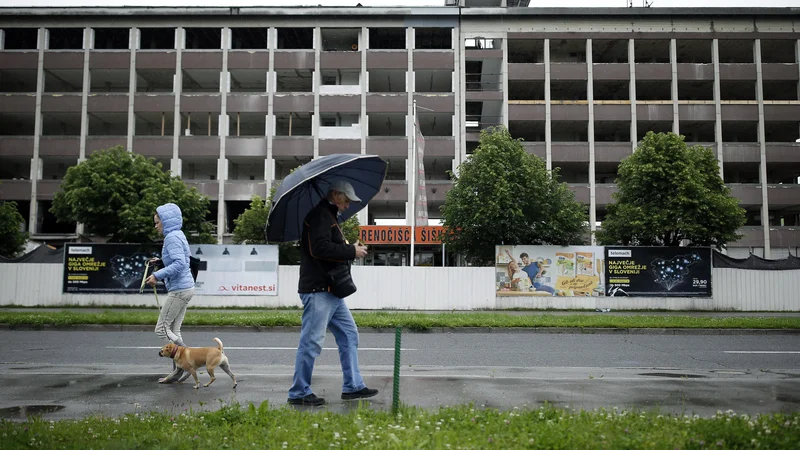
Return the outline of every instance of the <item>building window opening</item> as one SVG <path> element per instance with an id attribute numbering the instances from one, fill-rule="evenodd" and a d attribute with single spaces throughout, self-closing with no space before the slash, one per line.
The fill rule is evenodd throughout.
<path id="1" fill-rule="evenodd" d="M 130 74 L 129 70 L 111 69 L 90 69 L 90 92 L 95 93 L 103 92 L 104 93 L 125 93 L 129 92 L 130 86 Z"/>
<path id="2" fill-rule="evenodd" d="M 708 64 L 712 63 L 712 40 L 676 40 L 676 51 L 677 63 L 700 64 Z"/>
<path id="3" fill-rule="evenodd" d="M 586 40 L 581 39 L 577 40 L 557 39 L 552 39 L 550 42 L 550 61 L 553 63 L 587 63 L 586 52 Z"/>
<path id="4" fill-rule="evenodd" d="M 174 70 L 150 70 L 136 69 L 136 92 L 145 93 L 168 92 L 173 92 L 174 77 L 175 73 Z"/>
<path id="5" fill-rule="evenodd" d="M 134 134 L 137 136 L 173 136 L 174 132 L 174 115 L 172 112 L 168 113 L 164 112 L 135 112 L 135 130 Z"/>
<path id="6" fill-rule="evenodd" d="M 415 49 L 452 49 L 452 28 L 415 28 Z"/>
<path id="7" fill-rule="evenodd" d="M 718 40 L 719 60 L 720 63 L 754 63 L 754 40 Z"/>
<path id="8" fill-rule="evenodd" d="M 196 136 L 217 136 L 219 129 L 219 115 L 215 113 L 195 112 L 193 113 L 187 112 L 181 114 L 183 127 L 182 134 L 187 137 Z"/>
<path id="9" fill-rule="evenodd" d="M 369 28 L 369 49 L 388 50 L 397 50 L 406 49 L 406 28 Z"/>
<path id="10" fill-rule="evenodd" d="M 186 38 L 186 49 L 193 50 L 217 50 L 221 49 L 221 29 L 215 28 L 185 28 Z"/>
<path id="11" fill-rule="evenodd" d="M 634 40 L 635 63 L 655 63 L 670 64 L 670 40 Z"/>
<path id="12" fill-rule="evenodd" d="M 42 136 L 80 136 L 81 132 L 81 113 L 42 113 Z"/>
<path id="13" fill-rule="evenodd" d="M 80 28 L 54 28 L 48 30 L 49 34 L 49 43 L 48 48 L 52 50 L 78 50 L 83 49 L 83 41 L 84 29 Z"/>
<path id="14" fill-rule="evenodd" d="M 0 92 L 11 93 L 24 92 L 31 93 L 35 93 L 37 89 L 37 71 L 34 69 L 20 69 L 18 70 L 12 69 L 4 70 L 0 70 Z"/>
<path id="15" fill-rule="evenodd" d="M 231 36 L 232 40 L 231 45 L 231 49 L 268 49 L 268 28 L 231 28 Z"/>
<path id="16" fill-rule="evenodd" d="M 229 71 L 230 79 L 230 92 L 238 92 L 265 93 L 267 90 L 267 76 L 265 70 L 235 69 Z"/>
<path id="17" fill-rule="evenodd" d="M 714 97 L 713 81 L 686 81 L 678 80 L 678 100 L 713 101 Z M 736 83 L 738 88 L 745 88 L 740 92 L 727 92 L 725 93 L 745 100 L 750 95 L 755 96 L 755 87 L 753 83 L 750 83 L 751 94 L 747 94 L 746 83 Z M 726 99 L 725 94 L 721 98 Z"/>
<path id="18" fill-rule="evenodd" d="M 44 69 L 44 93 L 80 93 L 83 89 L 83 70 L 66 69 L 62 70 L 58 69 L 52 70 Z"/>
<path id="19" fill-rule="evenodd" d="M 93 136 L 127 136 L 128 120 L 127 113 L 88 113 L 88 135 Z"/>
<path id="20" fill-rule="evenodd" d="M 592 60 L 594 64 L 615 63 L 628 63 L 628 40 L 605 40 L 599 39 L 597 40 L 592 40 Z"/>
<path id="21" fill-rule="evenodd" d="M 0 136 L 33 136 L 35 129 L 35 113 L 0 113 Z"/>
<path id="22" fill-rule="evenodd" d="M 262 113 L 243 113 L 237 112 L 235 113 L 229 113 L 229 136 L 260 136 L 262 137 L 266 135 L 266 115 Z"/>
<path id="23" fill-rule="evenodd" d="M 321 29 L 322 47 L 322 51 L 355 51 L 359 50 L 359 41 L 360 29 L 338 29 Z"/>
<path id="24" fill-rule="evenodd" d="M 312 132 L 312 118 L 313 114 L 309 113 L 304 113 L 293 112 L 289 113 L 276 113 L 275 116 L 276 131 L 275 132 L 276 136 L 311 136 Z"/>
<path id="25" fill-rule="evenodd" d="M 281 70 L 275 72 L 276 80 L 276 92 L 282 93 L 287 92 L 313 92 L 313 88 L 314 72 L 310 70 L 304 70 L 299 69 L 295 70 Z"/>
<path id="26" fill-rule="evenodd" d="M 39 234 L 75 234 L 77 224 L 74 222 L 64 223 L 58 222 L 54 214 L 50 211 L 52 207 L 52 201 L 39 201 L 38 210 L 36 232 Z"/>
<path id="27" fill-rule="evenodd" d="M 175 49 L 175 28 L 140 28 L 140 48 L 143 50 L 171 50 Z"/>
<path id="28" fill-rule="evenodd" d="M 130 30 L 126 28 L 94 28 L 94 44 L 93 48 L 99 50 L 125 50 L 130 48 L 129 41 Z"/>
<path id="29" fill-rule="evenodd" d="M 294 49 L 314 49 L 314 35 L 313 28 L 278 28 L 277 31 L 278 35 L 277 37 L 278 49 L 285 49 L 289 50 Z"/>
<path id="30" fill-rule="evenodd" d="M 33 50 L 37 49 L 38 37 L 38 30 L 34 28 L 6 28 L 3 29 L 5 36 L 3 49 L 8 50 Z"/>
<path id="31" fill-rule="evenodd" d="M 508 42 L 508 59 L 509 63 L 520 63 L 527 64 L 544 62 L 544 40 L 514 39 L 510 39 Z"/>

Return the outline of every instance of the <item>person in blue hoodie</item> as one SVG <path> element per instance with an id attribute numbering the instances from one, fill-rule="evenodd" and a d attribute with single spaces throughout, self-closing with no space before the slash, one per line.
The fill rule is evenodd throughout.
<path id="1" fill-rule="evenodd" d="M 155 329 L 156 335 L 164 341 L 173 343 L 180 346 L 185 346 L 180 329 L 189 303 L 193 296 L 195 283 L 190 270 L 190 249 L 185 234 L 181 231 L 182 225 L 182 214 L 180 209 L 175 203 L 168 203 L 158 207 L 154 216 L 155 227 L 164 237 L 161 257 L 164 267 L 150 275 L 146 280 L 147 285 L 155 286 L 158 281 L 163 281 L 168 292 L 162 308 Z M 176 366 L 173 360 L 173 371 L 168 375 L 159 379 L 159 383 L 171 383 L 176 381 L 180 382 L 189 377 L 190 373 Z M 154 259 L 151 263 L 158 260 Z"/>

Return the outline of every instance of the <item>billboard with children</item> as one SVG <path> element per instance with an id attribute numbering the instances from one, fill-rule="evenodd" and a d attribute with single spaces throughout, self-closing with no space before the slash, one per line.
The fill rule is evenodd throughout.
<path id="1" fill-rule="evenodd" d="M 600 246 L 549 246 L 521 245 L 515 246 L 501 245 L 496 247 L 496 290 L 498 296 L 553 296 L 576 297 L 605 296 L 604 269 L 604 248 Z"/>

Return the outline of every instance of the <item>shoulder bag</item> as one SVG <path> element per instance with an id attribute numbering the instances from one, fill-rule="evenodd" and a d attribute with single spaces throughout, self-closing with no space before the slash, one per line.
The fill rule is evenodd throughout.
<path id="1" fill-rule="evenodd" d="M 351 295 L 358 290 L 352 279 L 351 272 L 351 262 L 347 261 L 343 263 L 339 263 L 332 269 L 326 272 L 326 276 L 330 293 L 339 298 L 344 298 Z M 346 242 L 342 231 L 334 216 L 334 221 L 344 241 Z M 323 272 L 324 269 L 317 259 L 312 256 L 312 258 Z"/>

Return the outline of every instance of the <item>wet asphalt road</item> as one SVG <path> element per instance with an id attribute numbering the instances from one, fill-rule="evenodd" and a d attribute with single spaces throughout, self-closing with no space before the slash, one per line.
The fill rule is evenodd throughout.
<path id="1" fill-rule="evenodd" d="M 697 413 L 706 416 L 725 409 L 748 414 L 800 410 L 800 335 L 607 334 L 492 333 L 404 333 L 402 341 L 401 402 L 426 408 L 467 403 L 501 408 L 536 407 L 545 402 L 573 408 L 592 409 L 602 407 L 638 408 L 673 413 Z M 157 378 L 167 372 L 168 360 L 156 356 L 160 343 L 151 331 L 26 331 L 0 330 L 0 417 L 18 419 L 40 411 L 48 419 L 76 418 L 92 414 L 117 415 L 147 411 L 183 412 L 188 410 L 213 409 L 230 402 L 283 405 L 290 384 L 299 332 L 219 331 L 184 330 L 184 338 L 190 346 L 211 346 L 213 336 L 221 337 L 240 385 L 234 391 L 231 380 L 220 370 L 212 387 L 193 390 L 191 380 L 179 385 L 158 385 Z M 394 337 L 392 333 L 361 332 L 359 359 L 366 384 L 382 391 L 368 403 L 374 408 L 391 407 Z M 341 374 L 333 337 L 329 334 L 322 354 L 317 361 L 313 385 L 315 393 L 329 400 L 328 411 L 344 411 L 356 405 L 340 400 Z M 203 371 L 199 381 L 208 382 L 208 375 Z"/>

